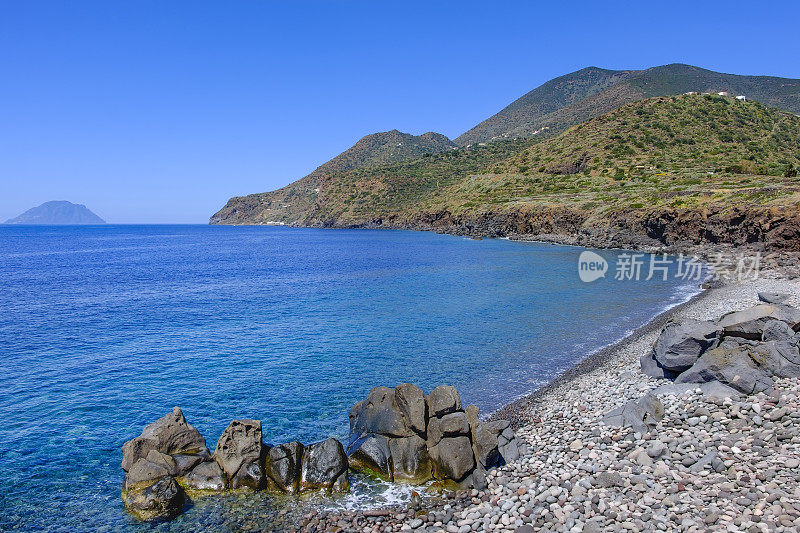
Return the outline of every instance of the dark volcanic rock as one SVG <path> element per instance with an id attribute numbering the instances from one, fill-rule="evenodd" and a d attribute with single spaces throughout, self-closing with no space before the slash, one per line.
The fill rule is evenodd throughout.
<path id="1" fill-rule="evenodd" d="M 748 395 L 772 390 L 773 381 L 764 369 L 759 367 L 749 355 L 749 346 L 728 343 L 707 352 L 688 370 L 682 373 L 674 382 L 679 383 L 702 383 L 716 380 L 726 384 L 740 392 Z"/>
<path id="2" fill-rule="evenodd" d="M 155 450 L 163 454 L 171 455 L 176 454 L 201 455 L 208 452 L 204 438 L 195 428 L 188 424 L 181 410 L 176 406 L 172 412 L 145 427 L 141 435 L 125 443 L 122 448 L 123 455 L 122 468 L 127 472 L 138 459 L 146 457 L 151 450 Z"/>
<path id="3" fill-rule="evenodd" d="M 434 417 L 438 417 L 461 410 L 461 402 L 460 397 L 455 387 L 444 385 L 440 385 L 433 390 L 428 397 L 427 401 L 429 416 Z"/>
<path id="4" fill-rule="evenodd" d="M 185 500 L 185 493 L 173 477 L 165 476 L 153 481 L 147 481 L 132 486 L 123 491 L 122 498 L 126 508 L 133 516 L 142 521 L 165 520 L 173 518 L 181 513 Z"/>
<path id="5" fill-rule="evenodd" d="M 429 448 L 433 469 L 434 478 L 441 480 L 452 480 L 458 482 L 465 478 L 475 466 L 475 461 L 470 440 L 467 436 L 460 436 L 458 437 L 448 437 L 441 440 L 434 446 Z"/>
<path id="6" fill-rule="evenodd" d="M 281 444 L 270 449 L 266 458 L 265 469 L 267 477 L 267 485 L 269 489 L 293 494 L 299 491 L 300 470 L 302 457 L 304 450 L 304 446 L 298 442 L 292 442 L 285 444 Z"/>
<path id="7" fill-rule="evenodd" d="M 390 457 L 392 465 L 393 481 L 398 482 L 405 482 L 417 484 L 423 483 L 431 478 L 431 471 L 432 467 L 426 442 L 420 437 L 415 435 L 407 438 L 393 438 L 389 440 Z"/>
<path id="8" fill-rule="evenodd" d="M 324 441 L 307 446 L 302 456 L 301 473 L 299 484 L 302 491 L 317 490 L 325 490 L 329 492 L 345 492 L 349 491 L 348 466 L 348 461 L 342 445 L 338 440 L 331 438 Z"/>
<path id="9" fill-rule="evenodd" d="M 680 372 L 692 366 L 702 353 L 716 345 L 719 339 L 718 326 L 712 322 L 704 321 L 687 320 L 680 323 L 670 322 L 665 326 L 656 342 L 654 349 L 654 357 L 659 366 L 669 371 Z"/>
<path id="10" fill-rule="evenodd" d="M 261 421 L 255 420 L 245 420 L 233 420 L 224 431 L 218 442 L 213 457 L 222 469 L 230 483 L 232 488 L 259 488 L 263 480 L 262 453 L 263 449 Z"/>
<path id="11" fill-rule="evenodd" d="M 199 464 L 192 469 L 182 480 L 189 489 L 205 491 L 214 491 L 216 492 L 225 490 L 226 486 L 226 481 L 224 473 L 216 461 L 207 461 Z"/>
<path id="12" fill-rule="evenodd" d="M 396 402 L 409 427 L 418 433 L 424 435 L 426 431 L 427 409 L 427 405 L 422 390 L 412 384 L 406 383 L 398 385 L 395 389 L 395 394 Z"/>
<path id="13" fill-rule="evenodd" d="M 348 447 L 347 452 L 349 459 L 349 465 L 354 469 L 377 477 L 386 480 L 392 481 L 392 465 L 391 452 L 389 446 L 389 437 L 374 433 L 370 433 L 353 441 Z"/>

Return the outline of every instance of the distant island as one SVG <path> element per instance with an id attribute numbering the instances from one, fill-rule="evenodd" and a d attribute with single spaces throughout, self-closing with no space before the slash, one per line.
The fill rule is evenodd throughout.
<path id="1" fill-rule="evenodd" d="M 106 224 L 106 222 L 82 204 L 75 204 L 68 201 L 49 201 L 28 210 L 16 217 L 6 221 L 5 224 L 27 224 L 50 225 Z"/>

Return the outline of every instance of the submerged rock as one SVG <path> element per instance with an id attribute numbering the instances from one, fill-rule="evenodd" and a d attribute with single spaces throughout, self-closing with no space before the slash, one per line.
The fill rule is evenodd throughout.
<path id="1" fill-rule="evenodd" d="M 133 484 L 122 491 L 122 498 L 126 508 L 133 516 L 142 521 L 167 520 L 175 517 L 182 511 L 185 501 L 185 493 L 173 477 L 164 476 L 154 480 Z"/>

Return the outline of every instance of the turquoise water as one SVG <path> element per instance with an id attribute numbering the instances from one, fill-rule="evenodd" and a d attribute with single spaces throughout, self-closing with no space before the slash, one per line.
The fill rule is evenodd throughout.
<path id="1" fill-rule="evenodd" d="M 611 342 L 694 293 L 695 284 L 678 280 L 581 283 L 577 275 L 578 248 L 493 240 L 473 240 L 420 232 L 298 229 L 265 227 L 165 226 L 0 227 L 0 529 L 140 530 L 126 515 L 119 499 L 121 443 L 139 434 L 143 426 L 177 405 L 205 436 L 211 450 L 231 418 L 261 418 L 267 442 L 346 437 L 348 409 L 374 386 L 413 382 L 428 390 L 444 382 L 457 386 L 465 400 L 489 411 L 539 386 L 596 349 Z M 156 529 L 225 528 L 218 519 L 220 501 L 190 510 L 177 522 Z M 612 264 L 618 252 L 600 251 Z"/>

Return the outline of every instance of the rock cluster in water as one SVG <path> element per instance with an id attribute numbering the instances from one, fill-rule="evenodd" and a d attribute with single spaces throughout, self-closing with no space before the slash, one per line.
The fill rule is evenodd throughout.
<path id="1" fill-rule="evenodd" d="M 347 455 L 341 443 L 333 438 L 309 445 L 293 442 L 270 446 L 264 444 L 260 420 L 233 420 L 223 432 L 212 455 L 201 433 L 188 423 L 179 408 L 145 427 L 141 435 L 124 444 L 122 465 L 125 475 L 121 496 L 127 510 L 139 520 L 162 520 L 174 518 L 182 511 L 189 495 L 236 490 L 266 490 L 279 493 L 296 494 L 312 492 L 345 493 L 349 491 L 349 467 L 392 481 L 419 484 L 434 480 L 443 486 L 484 487 L 486 470 L 517 458 L 519 451 L 514 433 L 506 421 L 479 422 L 477 406 L 462 409 L 460 397 L 454 387 L 440 386 L 426 397 L 415 385 L 403 384 L 394 389 L 380 387 L 372 389 L 367 399 L 355 405 L 351 412 L 351 436 Z"/>
<path id="2" fill-rule="evenodd" d="M 354 405 L 350 413 L 350 435 L 347 450 L 350 468 L 390 481 L 420 484 L 433 480 L 441 487 L 485 488 L 485 478 L 487 470 L 518 458 L 519 450 L 515 436 L 507 421 L 481 422 L 478 417 L 478 408 L 472 404 L 463 409 L 459 394 L 453 386 L 438 386 L 427 396 L 413 384 L 401 384 L 395 388 L 377 387 L 372 389 L 366 399 Z"/>
<path id="3" fill-rule="evenodd" d="M 188 494 L 213 493 L 228 490 L 268 490 L 293 494 L 312 491 L 347 492 L 349 487 L 347 458 L 340 442 L 333 438 L 306 446 L 296 442 L 270 447 L 263 443 L 261 422 L 257 420 L 233 420 L 224 431 L 213 454 L 208 451 L 205 440 L 199 432 L 187 422 L 181 410 L 175 406 L 172 412 L 145 427 L 141 435 L 124 444 L 122 466 L 126 473 L 123 485 L 122 498 L 128 511 L 139 520 L 171 519 L 181 513 Z"/>

